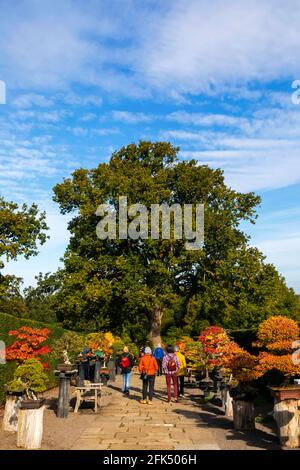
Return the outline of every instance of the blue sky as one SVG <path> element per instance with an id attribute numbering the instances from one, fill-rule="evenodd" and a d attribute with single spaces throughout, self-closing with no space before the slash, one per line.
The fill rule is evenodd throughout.
<path id="1" fill-rule="evenodd" d="M 288 285 L 300 292 L 299 254 L 300 236 L 299 216 L 300 160 L 300 106 L 292 103 L 292 82 L 300 78 L 299 42 L 300 4 L 295 0 L 278 0 L 242 2 L 237 0 L 209 1 L 178 0 L 150 1 L 54 0 L 50 2 L 34 0 L 18 1 L 0 0 L 0 79 L 6 83 L 7 91 L 6 105 L 0 105 L 0 192 L 5 198 L 19 202 L 36 202 L 47 214 L 51 238 L 35 258 L 9 263 L 4 271 L 23 276 L 26 284 L 33 283 L 35 274 L 56 270 L 68 240 L 67 218 L 59 214 L 58 208 L 52 201 L 52 187 L 78 167 L 93 167 L 102 161 L 107 161 L 112 151 L 123 145 L 140 139 L 167 140 L 181 147 L 180 157 L 184 159 L 195 158 L 201 163 L 223 168 L 227 183 L 237 190 L 257 192 L 263 197 L 256 226 L 243 225 L 251 236 L 251 243 L 259 247 L 286 278 Z"/>

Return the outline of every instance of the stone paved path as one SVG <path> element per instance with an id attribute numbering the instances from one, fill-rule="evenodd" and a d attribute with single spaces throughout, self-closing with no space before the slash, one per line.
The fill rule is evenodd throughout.
<path id="1" fill-rule="evenodd" d="M 89 428 L 85 430 L 75 442 L 71 449 L 119 450 L 128 449 L 165 450 L 199 450 L 220 450 L 207 424 L 202 421 L 199 413 L 200 409 L 193 396 L 194 389 L 188 390 L 185 398 L 176 403 L 167 403 L 165 392 L 165 377 L 156 378 L 156 394 L 152 405 L 143 405 L 139 403 L 141 396 L 141 382 L 137 373 L 132 376 L 132 390 L 130 398 L 123 397 L 120 392 L 121 384 L 121 379 L 119 375 L 116 382 L 111 385 L 112 398 L 109 404 L 101 409 L 97 415 L 91 417 L 91 423 Z"/>

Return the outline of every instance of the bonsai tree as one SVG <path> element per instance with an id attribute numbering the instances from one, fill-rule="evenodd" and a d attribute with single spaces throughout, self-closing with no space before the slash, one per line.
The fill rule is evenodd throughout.
<path id="1" fill-rule="evenodd" d="M 209 371 L 215 367 L 222 365 L 222 356 L 224 352 L 226 346 L 230 341 L 229 337 L 224 329 L 218 326 L 211 326 L 202 331 L 201 335 L 199 336 L 199 340 L 202 346 L 202 356 L 205 367 L 206 373 L 206 378 L 208 378 Z"/>
<path id="2" fill-rule="evenodd" d="M 176 343 L 182 353 L 184 353 L 188 365 L 198 370 L 203 369 L 204 365 L 202 344 L 198 341 L 196 341 L 188 336 L 182 336 Z"/>
<path id="3" fill-rule="evenodd" d="M 46 385 L 48 381 L 48 376 L 44 372 L 41 362 L 36 359 L 27 359 L 22 365 L 18 366 L 14 373 L 14 378 L 8 385 L 8 390 L 11 392 L 20 392 L 24 393 L 27 398 L 36 400 L 38 398 L 36 394 L 44 392 L 47 388 Z"/>
<path id="4" fill-rule="evenodd" d="M 288 385 L 293 377 L 300 374 L 300 370 L 299 359 L 292 354 L 295 345 L 299 344 L 299 329 L 298 325 L 294 320 L 281 316 L 274 316 L 269 318 L 260 324 L 257 335 L 257 340 L 254 345 L 263 349 L 259 355 L 259 369 L 263 375 L 271 370 L 280 372 L 284 378 L 284 385 Z M 275 398 L 274 409 L 274 418 L 277 424 L 281 444 L 287 447 L 296 448 L 300 446 L 299 422 L 299 411 L 298 407 L 299 399 L 299 391 L 294 388 L 277 387 L 272 387 L 272 394 Z"/>
<path id="5" fill-rule="evenodd" d="M 39 329 L 26 326 L 22 326 L 16 330 L 11 330 L 8 334 L 16 337 L 16 341 L 6 348 L 6 361 L 17 361 L 18 363 L 22 363 L 28 359 L 34 358 L 40 360 L 46 355 L 51 352 L 51 348 L 45 343 L 49 337 L 50 333 L 50 329 L 44 328 Z"/>
<path id="6" fill-rule="evenodd" d="M 271 370 L 276 370 L 283 374 L 286 383 L 289 383 L 291 377 L 296 376 L 300 374 L 300 365 L 294 362 L 292 356 L 294 344 L 299 338 L 299 327 L 295 321 L 286 317 L 280 316 L 273 316 L 262 322 L 259 326 L 257 336 L 257 340 L 252 344 L 255 346 L 263 349 L 258 356 L 259 363 L 258 367 L 262 375 Z"/>
<path id="7" fill-rule="evenodd" d="M 85 337 L 88 348 L 95 352 L 95 351 L 99 350 L 103 351 L 106 358 L 108 358 L 112 355 L 113 349 L 113 344 L 114 344 L 116 340 L 112 333 L 111 332 L 107 332 L 105 333 L 102 332 L 98 333 L 91 333 L 89 334 Z"/>
<path id="8" fill-rule="evenodd" d="M 222 366 L 229 372 L 231 379 L 231 388 L 229 392 L 231 397 L 231 401 L 227 395 L 227 404 L 230 400 L 230 407 L 233 414 L 234 428 L 237 430 L 251 430 L 255 429 L 254 410 L 253 398 L 257 395 L 257 391 L 251 384 L 252 381 L 259 378 L 261 374 L 258 368 L 258 358 L 242 348 L 234 342 L 232 341 L 227 344 L 222 357 Z"/>
<path id="9" fill-rule="evenodd" d="M 68 357 L 71 362 L 74 362 L 79 353 L 84 347 L 86 342 L 84 336 L 71 331 L 65 331 L 61 337 L 54 342 L 52 355 L 53 355 L 55 359 L 60 360 L 65 360 L 66 356 L 65 351 Z"/>

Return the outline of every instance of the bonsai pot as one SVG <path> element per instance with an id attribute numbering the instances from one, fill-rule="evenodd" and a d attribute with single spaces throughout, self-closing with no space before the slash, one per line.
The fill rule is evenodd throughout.
<path id="1" fill-rule="evenodd" d="M 72 364 L 57 364 L 56 369 L 57 370 L 61 372 L 68 372 L 73 371 L 76 366 Z"/>
<path id="2" fill-rule="evenodd" d="M 199 384 L 199 388 L 203 391 L 205 399 L 206 398 L 210 398 L 212 394 L 213 388 L 214 390 L 214 385 L 213 380 L 208 377 L 207 377 L 202 380 L 201 380 Z"/>
<path id="3" fill-rule="evenodd" d="M 23 391 L 18 392 L 14 391 L 14 392 L 9 391 L 7 384 L 5 384 L 3 388 L 4 392 L 6 395 L 7 396 L 17 397 L 21 397 L 25 394 L 24 393 Z"/>
<path id="4" fill-rule="evenodd" d="M 43 398 L 35 400 L 29 399 L 22 400 L 20 403 L 20 409 L 25 410 L 29 410 L 38 409 L 42 407 L 45 401 L 45 399 Z"/>
<path id="5" fill-rule="evenodd" d="M 271 395 L 279 401 L 291 399 L 299 400 L 300 398 L 300 385 L 289 385 L 291 386 L 273 387 L 269 387 L 270 391 L 271 391 Z"/>

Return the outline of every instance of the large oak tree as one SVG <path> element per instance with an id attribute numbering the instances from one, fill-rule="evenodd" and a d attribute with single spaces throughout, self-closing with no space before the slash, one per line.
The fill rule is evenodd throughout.
<path id="1" fill-rule="evenodd" d="M 147 331 L 155 344 L 160 341 L 161 328 L 170 325 L 196 327 L 203 320 L 233 328 L 249 327 L 258 324 L 260 320 L 271 314 L 278 313 L 284 307 L 286 315 L 299 315 L 299 304 L 293 291 L 289 290 L 273 266 L 265 263 L 261 252 L 248 246 L 249 238 L 239 227 L 240 222 L 247 220 L 254 223 L 260 198 L 253 193 L 240 193 L 227 186 L 221 170 L 198 164 L 195 160 L 181 162 L 177 156 L 179 149 L 166 142 L 150 142 L 142 141 L 137 145 L 131 144 L 113 153 L 109 163 L 102 163 L 95 169 L 78 169 L 68 178 L 54 188 L 54 200 L 59 203 L 61 212 L 74 214 L 69 226 L 71 237 L 64 257 L 63 282 L 59 295 L 58 317 L 66 326 L 85 330 L 108 329 L 118 332 L 125 330 L 134 338 L 145 338 Z M 118 210 L 118 196 L 127 196 L 128 204 L 141 203 L 150 209 L 151 204 L 192 204 L 201 203 L 205 205 L 205 240 L 201 249 L 190 251 L 185 248 L 184 240 L 133 240 L 129 239 L 99 240 L 96 235 L 96 229 L 99 219 L 95 213 L 99 204 L 108 203 L 112 210 Z"/>

